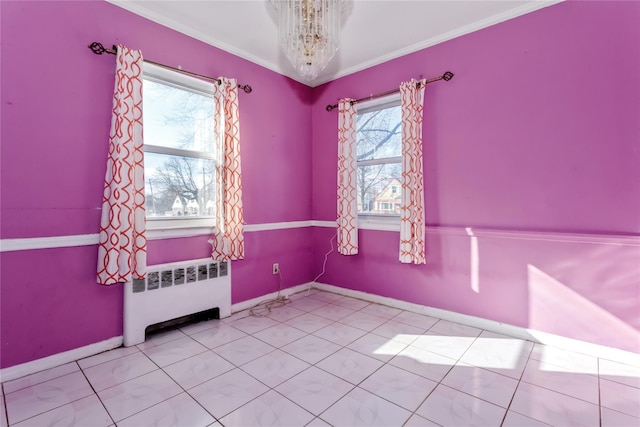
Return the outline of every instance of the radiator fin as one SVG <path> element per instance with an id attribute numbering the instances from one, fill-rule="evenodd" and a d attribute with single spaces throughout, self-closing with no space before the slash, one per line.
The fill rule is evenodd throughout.
<path id="1" fill-rule="evenodd" d="M 129 283 L 125 284 L 124 335 L 125 346 L 135 345 L 144 342 L 147 327 L 209 310 L 218 309 L 220 318 L 228 317 L 231 313 L 231 282 L 230 265 L 228 261 L 213 261 L 209 259 L 201 259 L 167 264 L 147 266 L 147 279 L 136 279 Z"/>

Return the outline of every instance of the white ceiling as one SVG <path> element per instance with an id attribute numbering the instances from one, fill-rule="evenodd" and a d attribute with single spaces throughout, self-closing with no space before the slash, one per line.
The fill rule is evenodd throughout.
<path id="1" fill-rule="evenodd" d="M 306 82 L 299 77 L 277 45 L 277 15 L 268 1 L 246 0 L 107 0 L 134 13 L 200 40 L 311 86 L 315 86 L 383 62 L 524 14 L 558 2 L 560 0 L 506 0 L 494 1 L 476 0 L 460 1 L 412 0 L 354 0 L 347 2 L 343 24 L 341 46 L 331 62 L 313 82 Z"/>

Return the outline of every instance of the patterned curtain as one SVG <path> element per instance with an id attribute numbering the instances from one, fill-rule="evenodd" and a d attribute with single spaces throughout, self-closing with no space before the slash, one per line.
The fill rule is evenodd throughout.
<path id="1" fill-rule="evenodd" d="M 424 195 L 422 137 L 423 105 L 426 80 L 417 81 L 413 78 L 411 81 L 402 83 L 400 87 L 402 119 L 402 181 L 401 204 L 400 243 L 399 260 L 403 263 L 425 264 L 425 218 Z"/>
<path id="2" fill-rule="evenodd" d="M 356 184 L 356 130 L 357 108 L 355 103 L 350 99 L 341 99 L 339 103 L 338 134 L 338 182 L 337 205 L 337 223 L 338 229 L 337 234 L 338 252 L 344 255 L 354 255 L 358 253 L 357 205 Z"/>
<path id="3" fill-rule="evenodd" d="M 238 260 L 244 258 L 243 212 L 242 195 L 238 98 L 238 85 L 235 79 L 220 78 L 220 84 L 214 84 L 215 111 L 214 120 L 216 145 L 217 149 L 216 158 L 216 179 L 217 185 L 216 206 L 216 228 L 214 236 L 208 241 L 212 246 L 212 258 L 216 260 Z"/>
<path id="4" fill-rule="evenodd" d="M 142 120 L 142 70 L 143 60 L 141 52 L 118 45 L 116 74 L 108 155 L 103 197 L 101 224 L 99 239 L 97 277 L 98 283 L 106 285 L 131 281 L 134 278 L 144 278 L 146 266 L 145 209 Z"/>

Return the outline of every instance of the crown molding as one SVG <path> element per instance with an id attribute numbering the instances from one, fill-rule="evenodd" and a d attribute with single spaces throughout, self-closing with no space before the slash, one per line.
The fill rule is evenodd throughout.
<path id="1" fill-rule="evenodd" d="M 282 75 L 289 77 L 298 82 L 308 86 L 310 84 L 303 80 L 291 70 L 287 71 L 277 64 L 247 52 L 219 39 L 210 36 L 202 32 L 189 27 L 173 19 L 161 14 L 156 13 L 136 3 L 125 0 L 106 0 L 107 2 L 140 16 L 215 47 Z"/>
<path id="2" fill-rule="evenodd" d="M 107 2 L 169 28 L 232 54 L 310 87 L 316 87 L 329 82 L 397 58 L 491 26 L 561 2 L 564 0 L 543 0 L 527 3 L 507 11 L 486 18 L 467 25 L 394 51 L 343 69 L 337 72 L 310 82 L 304 80 L 290 67 L 284 68 L 280 65 L 238 48 L 226 42 L 189 27 L 171 18 L 152 11 L 136 2 L 124 0 L 106 0 Z"/>

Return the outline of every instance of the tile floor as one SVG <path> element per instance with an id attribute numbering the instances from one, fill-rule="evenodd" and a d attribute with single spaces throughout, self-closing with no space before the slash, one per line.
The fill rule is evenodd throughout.
<path id="1" fill-rule="evenodd" d="M 393 308 L 313 289 L 293 296 L 290 304 L 273 310 L 267 317 L 252 317 L 245 311 L 225 319 L 198 323 L 155 335 L 137 347 L 120 348 L 2 384 L 1 426 L 234 426 L 526 426 L 640 426 L 640 368 L 518 339 Z"/>

